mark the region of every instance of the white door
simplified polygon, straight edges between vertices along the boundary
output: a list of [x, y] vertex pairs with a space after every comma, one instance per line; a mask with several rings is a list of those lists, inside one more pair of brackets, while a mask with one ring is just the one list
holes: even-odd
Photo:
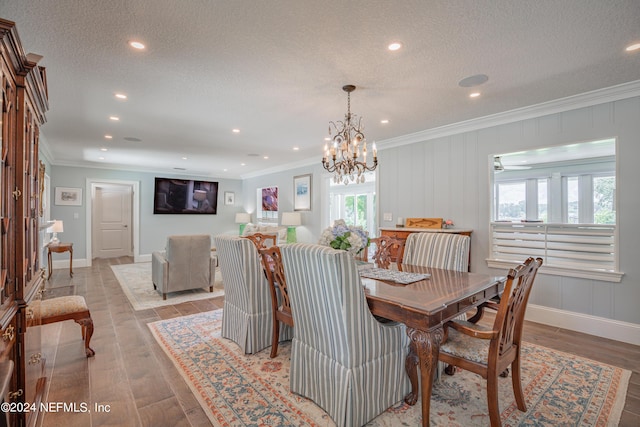
[[95, 189], [95, 196], [93, 208], [93, 225], [94, 258], [108, 258], [124, 256], [132, 256], [132, 233], [131, 229], [132, 215], [131, 211], [132, 193], [131, 187], [126, 185], [98, 185]]

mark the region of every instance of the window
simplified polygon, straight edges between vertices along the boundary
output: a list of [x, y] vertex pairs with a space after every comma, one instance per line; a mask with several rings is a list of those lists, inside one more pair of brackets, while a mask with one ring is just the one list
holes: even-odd
[[615, 139], [602, 140], [523, 152], [496, 155], [493, 160], [493, 203], [492, 242], [489, 266], [497, 266], [502, 262], [520, 262], [528, 256], [541, 256], [544, 260], [543, 271], [564, 275], [593, 278], [595, 274], [601, 274], [600, 280], [620, 281], [621, 273], [617, 272], [615, 184]]
[[370, 173], [365, 174], [365, 182], [360, 184], [353, 184], [345, 185], [341, 183], [336, 184], [332, 180], [329, 184], [329, 225], [338, 219], [344, 219], [348, 225], [353, 225], [360, 226], [369, 233], [369, 237], [377, 235], [376, 210], [375, 173]]

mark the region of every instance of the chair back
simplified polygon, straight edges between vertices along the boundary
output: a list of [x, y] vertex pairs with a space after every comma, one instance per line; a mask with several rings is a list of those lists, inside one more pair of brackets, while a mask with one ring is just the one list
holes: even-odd
[[493, 331], [500, 331], [500, 339], [495, 342], [498, 357], [506, 353], [515, 348], [519, 349], [521, 339], [525, 313], [531, 290], [539, 268], [544, 261], [540, 258], [535, 259], [530, 256], [524, 263], [509, 271], [505, 287], [494, 322]]
[[280, 247], [291, 303], [294, 307], [293, 316], [296, 330], [295, 338], [346, 367], [357, 365], [361, 360], [366, 350], [361, 344], [364, 336], [368, 336], [369, 323], [377, 322], [369, 311], [354, 258], [346, 251], [333, 249], [326, 246], [311, 244], [297, 243]]
[[277, 236], [278, 235], [274, 234], [254, 233], [249, 235], [243, 236], [243, 237], [252, 241], [258, 250], [272, 246], [277, 243]]
[[[277, 320], [282, 321], [293, 327], [293, 320], [290, 299], [283, 265], [281, 252], [279, 246], [273, 246], [259, 250], [262, 258], [263, 265], [270, 287], [274, 312], [278, 311], [282, 312], [282, 316], [277, 316]], [[280, 298], [278, 298], [276, 289], [280, 289]], [[278, 300], [280, 303], [278, 306]]]
[[392, 261], [392, 251], [395, 251], [396, 261], [397, 264], [401, 264], [403, 259], [404, 250], [405, 244], [403, 240], [396, 239], [389, 236], [383, 236], [369, 239], [371, 244], [375, 245], [376, 249], [372, 257], [372, 259], [379, 268], [389, 268]]
[[469, 266], [469, 255], [470, 237], [465, 235], [450, 233], [419, 232], [410, 234], [407, 239], [404, 255], [403, 263], [407, 264], [466, 272]]
[[211, 248], [211, 235], [202, 235], [176, 235], [167, 237], [166, 250], [166, 257], [169, 263], [170, 267], [168, 271], [169, 277], [168, 279], [169, 283], [181, 281], [192, 284], [195, 288], [200, 287], [209, 287], [211, 274], [210, 268]]

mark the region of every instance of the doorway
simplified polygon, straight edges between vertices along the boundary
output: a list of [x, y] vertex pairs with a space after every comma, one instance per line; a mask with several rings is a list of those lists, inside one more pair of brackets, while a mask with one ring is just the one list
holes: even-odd
[[139, 257], [138, 221], [139, 203], [138, 193], [139, 183], [134, 181], [94, 180], [87, 179], [87, 193], [91, 196], [90, 203], [87, 203], [87, 261], [89, 266], [93, 258], [110, 258], [124, 256], [133, 256], [135, 263]]

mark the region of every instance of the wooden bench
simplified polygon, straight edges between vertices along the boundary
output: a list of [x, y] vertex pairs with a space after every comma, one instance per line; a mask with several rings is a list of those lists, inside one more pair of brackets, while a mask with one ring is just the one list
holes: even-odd
[[95, 351], [90, 346], [90, 341], [93, 333], [94, 327], [90, 312], [83, 296], [75, 295], [71, 295], [38, 301], [34, 301], [31, 306], [36, 314], [39, 309], [42, 325], [69, 320], [73, 320], [81, 326], [82, 330], [82, 338], [84, 342], [86, 356], [91, 357], [95, 355]]

